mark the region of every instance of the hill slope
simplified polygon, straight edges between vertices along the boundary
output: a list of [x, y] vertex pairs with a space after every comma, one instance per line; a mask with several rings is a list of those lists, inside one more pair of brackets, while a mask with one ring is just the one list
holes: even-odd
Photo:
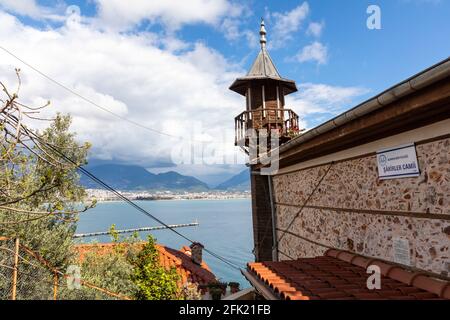
[[246, 191], [250, 190], [250, 174], [248, 169], [246, 169], [217, 186], [215, 189], [223, 190], [236, 191]]

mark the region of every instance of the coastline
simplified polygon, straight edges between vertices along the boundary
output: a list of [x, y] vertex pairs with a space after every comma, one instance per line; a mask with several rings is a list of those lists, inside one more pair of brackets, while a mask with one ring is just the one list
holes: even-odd
[[[172, 201], [203, 200], [201, 201], [210, 200], [238, 200], [251, 199], [251, 195], [249, 191], [224, 191], [202, 192], [189, 192], [155, 191], [120, 191], [124, 196], [134, 201]], [[87, 189], [88, 199], [93, 200], [95, 199], [98, 203], [117, 202], [122, 202], [124, 201], [112, 194], [108, 191], [100, 189]]]
[[[193, 201], [191, 200], [200, 201], [208, 201], [239, 200], [249, 200], [251, 199], [250, 195], [249, 197], [225, 198], [211, 198], [191, 199], [154, 199], [156, 200], [148, 199], [129, 199], [135, 201], [156, 202], [177, 201]], [[99, 203], [117, 203], [126, 202], [123, 200], [116, 199], [114, 200], [109, 200], [101, 199], [103, 200], [96, 199], [98, 204]], [[87, 200], [91, 200], [93, 199], [89, 199]]]

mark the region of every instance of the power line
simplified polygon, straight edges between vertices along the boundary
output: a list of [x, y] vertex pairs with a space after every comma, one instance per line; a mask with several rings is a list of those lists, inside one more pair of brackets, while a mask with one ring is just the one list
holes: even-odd
[[[119, 234], [127, 233], [142, 232], [148, 231], [163, 230], [168, 229], [164, 226], [157, 226], [153, 227], [143, 227], [130, 229], [114, 230], [114, 233]], [[108, 235], [112, 233], [111, 231], [101, 231], [99, 232], [95, 232], [78, 234], [74, 234], [72, 238], [78, 238], [91, 237], [103, 235]], [[192, 223], [177, 224], [169, 225], [173, 228], [178, 228], [187, 227], [198, 226], [199, 224], [198, 222], [194, 222]]]
[[[124, 196], [119, 192], [105, 183], [101, 180], [85, 169], [77, 165], [79, 171], [80, 171], [91, 179], [112, 192], [118, 196], [133, 207], [147, 216], [153, 219], [187, 241], [191, 243], [195, 243], [196, 242], [187, 237], [159, 219], [151, 214], [146, 210], [141, 207], [131, 200]], [[223, 258], [211, 251], [204, 247], [204, 251], [207, 252], [213, 256], [231, 266], [236, 269], [240, 270], [240, 268]], [[70, 159], [62, 155], [64, 159], [65, 159], [74, 164], [78, 165]]]
[[278, 240], [278, 242], [282, 242], [281, 241], [295, 221], [300, 214], [303, 210], [309, 201], [313, 196], [331, 169], [334, 164], [333, 160], [328, 167], [323, 175], [315, 186], [312, 191], [306, 199], [296, 214], [290, 222], [285, 230]]
[[[30, 68], [40, 75], [45, 78], [49, 81], [64, 89], [66, 91], [74, 95], [88, 103], [106, 112], [119, 119], [127, 122], [141, 128], [152, 132], [158, 134], [166, 136], [172, 138], [180, 140], [189, 140], [184, 137], [175, 135], [152, 128], [140, 123], [120, 115], [112, 111], [107, 108], [100, 105], [90, 99], [85, 97], [79, 93], [69, 87], [58, 81], [49, 76], [21, 58], [2, 46], [0, 46], [0, 50], [1, 49], [8, 54]], [[207, 141], [203, 141], [191, 139], [189, 141], [197, 143], [208, 143]]]
[[[136, 209], [159, 223], [179, 236], [191, 243], [195, 242], [174, 229], [144, 209], [98, 178], [87, 170], [83, 168], [74, 161], [66, 156], [57, 149], [44, 141], [37, 135], [24, 128], [26, 131], [62, 157], [62, 158], [76, 166], [79, 171], [97, 183], [113, 193]], [[130, 123], [139, 127], [150, 131], [156, 133], [170, 137], [180, 139], [185, 139], [185, 138], [166, 133], [146, 126], [117, 114], [99, 105], [93, 101], [85, 97], [63, 84], [52, 78], [14, 54], [2, 46], [0, 46], [2, 50], [27, 66], [48, 80], [74, 95], [100, 109], [122, 120]], [[210, 250], [205, 247], [203, 250], [219, 260], [238, 270], [241, 270], [238, 266]], [[205, 141], [195, 141], [200, 143], [206, 143]], [[194, 142], [195, 140], [190, 140]]]
[[[62, 158], [76, 167], [78, 171], [82, 173], [98, 184], [102, 186], [116, 195], [121, 199], [136, 209], [157, 222], [192, 244], [197, 243], [176, 230], [171, 226], [165, 223], [161, 220], [156, 217], [146, 210], [141, 207], [131, 200], [123, 195], [112, 187], [107, 184], [90, 172], [74, 161], [52, 145], [47, 142], [34, 132], [29, 130], [25, 125], [19, 124], [24, 131], [30, 138], [30, 139], [36, 143], [39, 143], [34, 140], [41, 142], [41, 146], [46, 146], [57, 154]], [[225, 263], [231, 267], [240, 270], [242, 269], [238, 266], [210, 250], [204, 247], [203, 246], [203, 250], [208, 253], [212, 256]], [[11, 117], [8, 118], [17, 124], [17, 120]], [[5, 115], [5, 119], [9, 116]]]
[[[112, 187], [107, 184], [90, 172], [82, 167], [50, 144], [44, 141], [38, 136], [34, 133], [29, 131], [26, 129], [27, 133], [31, 134], [38, 140], [49, 148], [55, 152], [64, 159], [74, 165], [80, 172], [89, 177], [89, 178], [113, 193], [139, 211], [162, 225], [184, 239], [192, 244], [196, 242], [179, 232], [172, 227], [153, 215], [149, 212], [128, 198], [124, 196], [119, 192]], [[233, 263], [229, 261], [225, 258], [204, 247], [203, 250], [208, 253], [212, 256], [225, 263], [231, 267], [241, 271], [241, 268]]]

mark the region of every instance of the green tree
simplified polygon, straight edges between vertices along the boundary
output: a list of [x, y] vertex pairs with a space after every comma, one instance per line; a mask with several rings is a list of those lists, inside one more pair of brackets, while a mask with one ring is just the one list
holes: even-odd
[[[69, 165], [53, 166], [32, 153], [26, 154], [19, 151], [15, 159], [20, 159], [18, 167], [11, 163], [5, 163], [2, 169], [2, 174], [7, 188], [15, 187], [0, 201], [5, 202], [21, 199], [13, 204], [0, 206], [0, 234], [11, 237], [19, 237], [23, 243], [39, 253], [55, 267], [64, 267], [69, 257], [72, 239], [76, 226], [77, 214], [89, 207], [84, 204], [85, 191], [79, 184], [79, 177], [74, 167]], [[68, 131], [71, 120], [69, 116], [57, 115], [56, 119], [40, 136], [45, 141], [64, 151], [67, 156], [79, 163], [84, 163], [89, 145], [80, 146], [75, 142], [74, 135]], [[54, 154], [53, 150], [43, 147], [43, 150], [35, 150], [38, 155], [45, 153]], [[8, 167], [15, 167], [9, 171]]]
[[174, 267], [168, 270], [159, 264], [159, 254], [155, 246], [155, 240], [150, 234], [148, 237], [148, 241], [132, 262], [134, 269], [132, 277], [133, 282], [136, 284], [137, 288], [136, 298], [142, 300], [167, 300], [180, 299], [180, 289], [178, 285], [181, 278]]
[[[159, 264], [159, 254], [155, 246], [155, 239], [150, 235], [145, 245], [140, 242], [137, 234], [123, 238], [118, 235], [113, 224], [110, 229], [111, 238], [114, 245], [112, 250], [103, 251], [94, 244], [85, 256], [81, 265], [82, 279], [99, 287], [124, 296], [141, 300], [164, 300], [181, 299], [187, 296], [190, 292], [183, 292], [179, 286], [180, 277], [175, 268], [168, 270]], [[62, 290], [62, 294], [65, 299], [114, 299], [116, 298], [84, 286], [79, 290]], [[74, 264], [78, 263], [74, 259]]]
[[[89, 143], [79, 144], [75, 139], [75, 134], [70, 131], [71, 117], [58, 114], [50, 121], [50, 125], [41, 132], [29, 128], [24, 124], [26, 116], [31, 121], [35, 121], [37, 108], [28, 107], [18, 101], [19, 87], [15, 93], [10, 93], [1, 82], [5, 97], [1, 98], [0, 113], [0, 235], [13, 238], [18, 237], [22, 243], [38, 253], [53, 266], [64, 272], [72, 256], [72, 237], [76, 228], [77, 215], [96, 203], [86, 204], [84, 188], [79, 184], [79, 176], [75, 165], [69, 163], [59, 154], [62, 153], [80, 165], [86, 163], [87, 153], [90, 147]], [[48, 272], [29, 266], [27, 270], [24, 262], [21, 271], [25, 275], [28, 269], [31, 275], [29, 279], [24, 279], [24, 291], [18, 290], [19, 298], [49, 298], [51, 290], [44, 296], [43, 283], [48, 283]]]
[[[81, 268], [82, 280], [94, 285], [125, 297], [131, 298], [135, 296], [137, 289], [135, 284], [132, 280], [133, 270], [133, 266], [130, 261], [136, 259], [140, 247], [135, 244], [140, 240], [137, 234], [127, 237], [121, 238], [117, 232], [113, 224], [110, 229], [111, 240], [114, 245], [112, 250], [103, 253], [100, 246], [92, 243], [91, 251], [86, 253], [80, 266]], [[86, 286], [82, 286], [80, 290], [62, 290], [62, 295], [64, 299], [87, 299], [92, 300], [117, 299], [117, 298], [100, 291], [92, 289]], [[73, 265], [79, 265], [78, 256], [73, 259]]]
[[[0, 101], [0, 235], [12, 238], [18, 237], [22, 243], [44, 258], [50, 265], [64, 273], [69, 264], [78, 264], [78, 258], [73, 248], [73, 240], [78, 214], [92, 207], [96, 202], [87, 204], [85, 190], [79, 183], [78, 166], [86, 164], [86, 158], [90, 145], [77, 143], [74, 133], [70, 132], [71, 117], [58, 114], [50, 122], [50, 126], [41, 132], [28, 128], [23, 120], [28, 117], [30, 121], [36, 121], [36, 111], [47, 106], [32, 108], [17, 101], [20, 88], [20, 79], [18, 71], [19, 86], [15, 93], [11, 93], [0, 81], [5, 96]], [[114, 251], [107, 255], [88, 254], [82, 264], [82, 279], [95, 285], [113, 292], [141, 299], [176, 299], [180, 297], [178, 285], [179, 277], [175, 268], [167, 270], [160, 266], [154, 239], [150, 236], [142, 251], [137, 252], [132, 244], [138, 237], [121, 242], [113, 226], [111, 232], [113, 240], [117, 245]], [[18, 299], [52, 299], [53, 274], [38, 262], [21, 260], [18, 285]], [[80, 290], [69, 290], [63, 286], [59, 289], [59, 298], [76, 299], [105, 299], [109, 296], [84, 287]], [[0, 267], [0, 298], [8, 298], [10, 283], [10, 276], [5, 274], [5, 268]], [[0, 265], [10, 262], [10, 252], [0, 250]], [[71, 159], [76, 165], [66, 161], [65, 157]]]

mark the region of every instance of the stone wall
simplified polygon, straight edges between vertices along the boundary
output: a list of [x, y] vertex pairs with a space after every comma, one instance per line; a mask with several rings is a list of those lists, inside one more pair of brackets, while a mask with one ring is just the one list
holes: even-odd
[[[367, 256], [393, 261], [393, 238], [409, 239], [411, 258], [410, 266], [447, 276], [450, 271], [450, 138], [416, 145], [417, 152], [421, 173], [420, 177], [388, 180], [379, 180], [375, 155], [351, 159], [333, 164], [320, 185], [303, 210], [299, 213], [300, 208], [331, 164], [323, 165], [290, 173], [275, 176], [273, 180], [277, 213], [277, 222], [280, 259], [322, 255], [327, 248], [338, 248], [358, 253]], [[281, 232], [289, 228], [289, 233]], [[289, 227], [295, 216], [294, 223]]]

